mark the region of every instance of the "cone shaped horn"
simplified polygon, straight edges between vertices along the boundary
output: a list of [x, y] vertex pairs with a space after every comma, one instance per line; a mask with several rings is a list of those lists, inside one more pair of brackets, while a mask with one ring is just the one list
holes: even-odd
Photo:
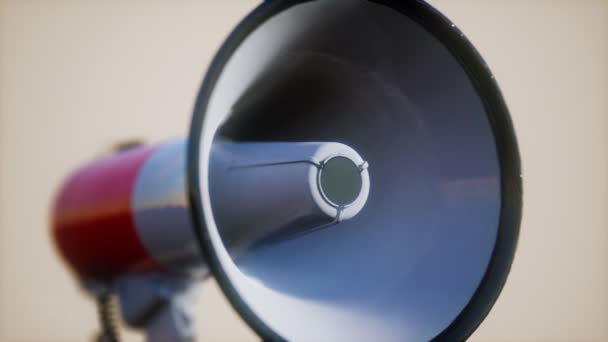
[[456, 27], [427, 4], [415, 1], [320, 0], [316, 1], [275, 1], [263, 3], [234, 30], [215, 58], [199, 94], [194, 113], [188, 150], [188, 181], [195, 225], [200, 243], [213, 274], [239, 313], [264, 339], [317, 341], [462, 340], [469, 336], [490, 310], [504, 283], [512, 261], [519, 229], [521, 198], [519, 155], [510, 118], [497, 86], [485, 63]]

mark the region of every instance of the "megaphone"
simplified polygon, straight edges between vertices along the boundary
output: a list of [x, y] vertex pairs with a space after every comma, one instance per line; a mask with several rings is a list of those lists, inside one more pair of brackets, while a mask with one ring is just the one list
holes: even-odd
[[242, 21], [227, 38], [211, 64], [196, 101], [189, 136], [156, 145], [139, 146], [96, 160], [73, 173], [63, 186], [54, 205], [52, 231], [58, 249], [86, 287], [93, 290], [102, 284], [118, 295], [125, 320], [135, 326], [145, 327], [151, 340], [191, 337], [188, 306], [194, 284], [212, 274], [240, 316], [265, 340], [344, 341], [460, 341], [470, 336], [492, 308], [505, 282], [514, 257], [521, 216], [522, 187], [518, 147], [507, 107], [487, 65], [456, 26], [423, 1], [314, 0], [265, 1]]

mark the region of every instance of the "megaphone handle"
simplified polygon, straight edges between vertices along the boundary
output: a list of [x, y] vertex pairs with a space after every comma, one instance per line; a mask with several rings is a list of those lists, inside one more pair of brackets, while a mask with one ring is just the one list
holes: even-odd
[[147, 342], [182, 341], [194, 341], [195, 332], [193, 328], [192, 311], [200, 290], [201, 285], [200, 280], [189, 278], [182, 278], [160, 273], [153, 273], [149, 274], [128, 275], [115, 281], [115, 290], [118, 297], [123, 318], [130, 326], [144, 330]]

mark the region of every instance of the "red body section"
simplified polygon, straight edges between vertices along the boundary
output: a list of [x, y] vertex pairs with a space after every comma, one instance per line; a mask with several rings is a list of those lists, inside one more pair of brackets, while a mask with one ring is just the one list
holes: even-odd
[[52, 234], [59, 251], [81, 278], [107, 281], [124, 272], [153, 270], [159, 268], [146, 251], [137, 234], [132, 216], [131, 197], [138, 172], [145, 161], [154, 152], [155, 147], [145, 146], [114, 154], [94, 162], [78, 170], [67, 179], [55, 200], [52, 218]]

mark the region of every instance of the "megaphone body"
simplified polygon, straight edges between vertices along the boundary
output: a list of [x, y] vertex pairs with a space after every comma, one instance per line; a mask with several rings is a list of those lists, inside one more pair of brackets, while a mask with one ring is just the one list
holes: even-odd
[[[182, 248], [195, 242], [189, 216], [184, 212], [187, 199], [183, 182], [185, 174], [183, 151], [172, 156], [173, 160], [165, 159], [161, 169], [149, 171], [159, 174], [152, 183], [145, 184], [148, 180], [145, 164], [154, 163], [154, 156], [173, 144], [137, 147], [125, 152], [113, 154], [92, 163], [79, 170], [68, 179], [57, 198], [54, 213], [53, 234], [60, 251], [79, 275], [85, 278], [103, 281], [110, 280], [126, 272], [139, 271], [158, 271], [165, 267], [170, 268], [171, 263], [160, 265], [165, 252], [173, 257], [184, 261], [188, 264], [202, 264], [202, 258], [198, 248]], [[179, 244], [177, 251], [157, 244], [171, 244], [173, 241]], [[155, 231], [154, 226], [162, 226], [167, 231]], [[148, 198], [144, 198], [139, 194], [148, 191]], [[153, 197], [161, 194], [167, 198], [160, 199]], [[146, 220], [147, 216], [152, 216], [153, 220]], [[179, 257], [176, 252], [182, 252]]]
[[424, 2], [346, 0], [266, 1], [238, 26], [223, 45], [210, 68], [197, 99], [189, 136], [154, 145], [140, 146], [108, 155], [73, 172], [58, 193], [53, 212], [53, 236], [59, 251], [84, 284], [100, 283], [115, 286], [129, 323], [152, 322], [153, 306], [132, 302], [143, 283], [159, 284], [156, 293], [165, 293], [169, 281], [172, 295], [212, 274], [239, 313], [259, 335], [268, 340], [462, 340], [469, 336], [488, 313], [505, 281], [514, 255], [521, 213], [521, 183], [518, 150], [508, 111], [486, 64], [454, 25]]
[[[57, 198], [54, 211], [53, 235], [60, 251], [80, 276], [91, 281], [108, 282], [128, 272], [169, 272], [195, 278], [205, 276], [207, 269], [195, 235], [188, 198], [186, 180], [186, 140], [176, 139], [162, 144], [136, 147], [107, 156], [78, 170], [67, 180]], [[270, 240], [290, 238], [352, 218], [363, 208], [369, 192], [368, 165], [355, 151], [340, 143], [217, 143], [211, 167], [215, 176], [215, 215], [225, 228], [223, 234], [233, 255], [243, 254], [248, 247]], [[250, 222], [258, 222], [258, 226], [252, 227]]]

